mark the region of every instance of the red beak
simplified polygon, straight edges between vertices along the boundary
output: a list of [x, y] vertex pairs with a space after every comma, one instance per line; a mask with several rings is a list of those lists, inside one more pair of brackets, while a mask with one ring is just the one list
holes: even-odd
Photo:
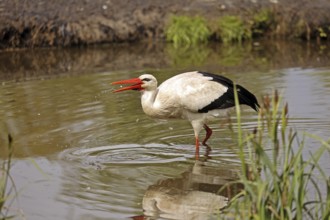
[[140, 86], [144, 83], [138, 78], [131, 78], [133, 79], [123, 80], [110, 83], [113, 85], [128, 84], [134, 84], [130, 86], [129, 86], [113, 91], [114, 93], [123, 91], [128, 90], [140, 90], [144, 89]]

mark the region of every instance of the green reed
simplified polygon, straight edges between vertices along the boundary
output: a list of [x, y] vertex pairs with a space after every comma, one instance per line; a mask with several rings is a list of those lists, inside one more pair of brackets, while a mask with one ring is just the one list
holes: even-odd
[[[221, 215], [221, 219], [254, 219], [258, 220], [279, 219], [319, 219], [326, 220], [330, 218], [330, 179], [319, 164], [319, 160], [322, 155], [326, 153], [330, 153], [330, 147], [329, 140], [325, 141], [313, 135], [305, 135], [301, 140], [295, 131], [288, 127], [289, 118], [288, 115], [288, 104], [282, 105], [281, 99], [275, 90], [273, 97], [265, 96], [262, 101], [262, 106], [259, 111], [258, 121], [258, 125], [252, 133], [244, 133], [242, 127], [241, 120], [240, 107], [238, 104], [237, 94], [235, 94], [238, 134], [237, 143], [239, 147], [237, 153], [240, 159], [242, 166], [242, 173], [241, 178], [237, 182], [244, 185], [244, 189], [232, 199]], [[305, 137], [313, 137], [320, 141], [320, 147], [314, 152], [310, 153], [310, 157], [306, 160], [303, 156], [303, 152], [306, 148]], [[322, 190], [323, 185], [326, 189]]]
[[[16, 189], [10, 174], [10, 170], [12, 166], [13, 148], [12, 144], [13, 140], [11, 136], [12, 135], [8, 135], [8, 153], [7, 158], [2, 164], [0, 170], [0, 220], [11, 219], [15, 217], [13, 216], [8, 215], [9, 209], [10, 204], [7, 204], [9, 200], [11, 200], [16, 193]], [[10, 182], [13, 187], [9, 187]]]

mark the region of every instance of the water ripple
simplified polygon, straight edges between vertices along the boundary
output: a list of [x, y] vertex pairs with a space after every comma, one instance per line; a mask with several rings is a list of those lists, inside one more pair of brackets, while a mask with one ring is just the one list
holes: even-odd
[[176, 162], [181, 161], [186, 161], [192, 157], [194, 148], [181, 146], [170, 146], [162, 144], [150, 144], [146, 145], [132, 144], [121, 144], [123, 145], [103, 146], [88, 148], [71, 148], [64, 151], [59, 156], [67, 160], [72, 160], [81, 161], [84, 165], [108, 166], [112, 164], [119, 165], [154, 164], [160, 164]]

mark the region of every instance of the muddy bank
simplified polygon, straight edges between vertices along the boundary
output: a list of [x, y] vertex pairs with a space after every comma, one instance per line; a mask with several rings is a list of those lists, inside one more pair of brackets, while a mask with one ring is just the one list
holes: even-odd
[[164, 1], [160, 0], [45, 0], [31, 0], [27, 1], [13, 0], [0, 0], [0, 48], [64, 46], [97, 44], [102, 43], [142, 41], [153, 41], [159, 39], [164, 39], [164, 28], [171, 14], [183, 15], [194, 15], [199, 14], [207, 18], [210, 22], [224, 15], [238, 15], [249, 22], [260, 10], [269, 10], [272, 14], [272, 22], [267, 22], [259, 28], [264, 28], [264, 37], [316, 39], [328, 39], [330, 32], [330, 2], [326, 0], [317, 0], [313, 1], [305, 0], [298, 1], [294, 0], [279, 2], [275, 0], [230, 0], [183, 0], [179, 1], [173, 0]]

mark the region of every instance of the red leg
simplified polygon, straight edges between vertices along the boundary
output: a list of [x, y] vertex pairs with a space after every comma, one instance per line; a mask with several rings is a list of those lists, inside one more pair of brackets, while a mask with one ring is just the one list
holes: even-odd
[[213, 129], [209, 128], [205, 123], [204, 126], [203, 126], [206, 132], [206, 134], [205, 138], [202, 143], [204, 145], [206, 145], [206, 141], [209, 139], [212, 134], [212, 130]]
[[199, 140], [197, 136], [195, 139], [195, 147], [196, 145], [195, 154], [195, 159], [198, 160], [199, 160]]

